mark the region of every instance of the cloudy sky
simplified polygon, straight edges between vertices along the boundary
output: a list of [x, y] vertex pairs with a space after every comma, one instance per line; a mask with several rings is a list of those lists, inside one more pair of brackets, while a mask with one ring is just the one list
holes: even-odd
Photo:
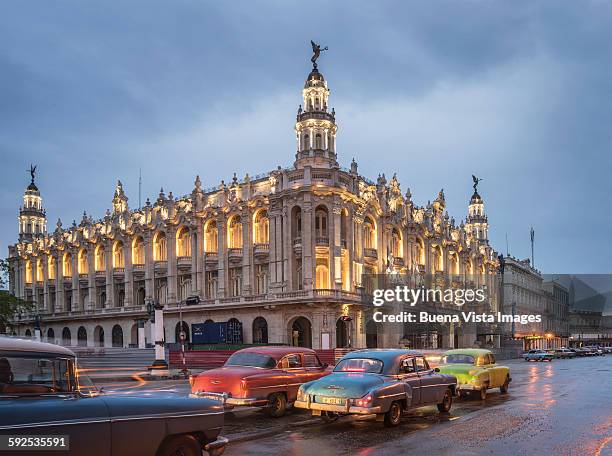
[[612, 2], [463, 1], [411, 2], [142, 1], [90, 2], [4, 1], [0, 18], [0, 247], [3, 256], [17, 235], [17, 216], [31, 161], [39, 166], [38, 181], [52, 230], [60, 216], [65, 226], [81, 218], [84, 209], [98, 219], [110, 205], [116, 179], [122, 179], [132, 206], [137, 205], [139, 168], [143, 175], [143, 198], [155, 198], [161, 186], [179, 196], [191, 192], [196, 173], [206, 187], [230, 180], [233, 173], [252, 175], [292, 164], [295, 150], [293, 125], [303, 83], [310, 66], [310, 38], [330, 47], [320, 60], [320, 69], [329, 83], [339, 126], [337, 151], [343, 167], [355, 157], [361, 173], [373, 179], [382, 171], [390, 178], [396, 172], [404, 192], [409, 186], [417, 204], [426, 204], [444, 187], [450, 214], [459, 220], [466, 215], [473, 173], [484, 179], [479, 188], [489, 214], [491, 242], [505, 253], [507, 233], [510, 253], [521, 258], [530, 255], [529, 227], [536, 229], [536, 266], [549, 273], [612, 273], [611, 226], [612, 172]]

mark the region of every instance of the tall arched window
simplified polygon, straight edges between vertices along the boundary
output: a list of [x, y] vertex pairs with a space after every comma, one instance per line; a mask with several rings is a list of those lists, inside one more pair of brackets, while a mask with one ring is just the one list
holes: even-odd
[[132, 243], [132, 263], [135, 265], [144, 265], [145, 261], [144, 242], [142, 236], [136, 236]]
[[373, 221], [370, 217], [366, 217], [364, 221], [364, 247], [370, 249], [376, 249], [376, 230], [375, 225]]
[[452, 252], [449, 254], [450, 270], [450, 274], [454, 275], [458, 275], [459, 273], [459, 265], [458, 256], [456, 252]]
[[230, 278], [230, 290], [231, 296], [240, 296], [242, 292], [242, 268], [238, 267], [238, 268], [229, 268]]
[[182, 227], [177, 231], [176, 238], [176, 248], [178, 257], [191, 257], [191, 235], [187, 227]]
[[105, 271], [106, 269], [106, 262], [105, 247], [102, 245], [98, 245], [95, 252], [95, 270], [98, 271]]
[[302, 215], [300, 206], [295, 206], [292, 210], [292, 222], [291, 226], [292, 234], [292, 238], [301, 238], [302, 224]]
[[316, 209], [315, 214], [315, 231], [317, 237], [328, 237], [328, 222], [327, 224], [328, 217], [328, 213], [325, 207], [320, 206]]
[[154, 238], [154, 261], [167, 261], [167, 253], [166, 234], [163, 232], [158, 232]]
[[443, 253], [441, 247], [437, 245], [433, 247], [433, 255], [434, 271], [436, 272], [440, 272], [444, 270], [443, 263]]
[[240, 216], [236, 215], [230, 219], [228, 226], [228, 248], [242, 248], [242, 225]]
[[416, 260], [418, 265], [425, 265], [425, 253], [424, 242], [421, 238], [417, 238], [416, 241]]
[[329, 278], [329, 269], [327, 264], [318, 263], [316, 267], [316, 288], [321, 289], [330, 289]]
[[26, 262], [25, 271], [25, 279], [26, 283], [32, 283], [32, 264], [31, 260], [27, 260]]
[[48, 279], [51, 280], [55, 280], [56, 276], [56, 260], [54, 256], [50, 255], [48, 258]]
[[72, 257], [70, 253], [66, 252], [63, 256], [63, 265], [62, 263], [63, 276], [68, 278], [72, 276]]
[[124, 253], [124, 246], [122, 241], [115, 241], [113, 248], [113, 268], [125, 268]]
[[308, 133], [303, 136], [303, 145], [302, 149], [305, 150], [306, 150], [310, 149], [310, 144], [309, 140], [310, 140]]
[[39, 258], [36, 263], [36, 280], [41, 283], [44, 279], [43, 261]]
[[210, 253], [216, 253], [218, 250], [218, 230], [216, 221], [212, 220], [206, 224], [205, 231], [205, 252]]
[[315, 136], [315, 149], [322, 149], [323, 147], [322, 142], [322, 138], [321, 134], [317, 133]]
[[89, 267], [88, 262], [88, 254], [87, 250], [83, 249], [82, 248], [79, 252], [78, 257], [78, 273], [81, 274], [88, 274]]
[[268, 213], [264, 210], [260, 210], [255, 214], [254, 221], [254, 239], [256, 244], [265, 244], [269, 243], [269, 226]]
[[398, 229], [394, 227], [392, 230], [391, 237], [391, 241], [392, 253], [395, 258], [401, 258], [402, 256], [402, 241], [400, 233]]
[[256, 267], [256, 294], [263, 294], [267, 293], [268, 285], [268, 264], [257, 264]]

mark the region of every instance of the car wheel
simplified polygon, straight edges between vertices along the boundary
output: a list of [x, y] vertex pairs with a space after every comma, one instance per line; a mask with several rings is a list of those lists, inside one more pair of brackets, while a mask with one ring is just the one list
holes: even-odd
[[487, 390], [486, 386], [484, 387], [483, 387], [479, 390], [479, 394], [480, 400], [486, 400], [487, 394]]
[[399, 402], [393, 402], [390, 407], [388, 411], [384, 414], [384, 422], [385, 426], [390, 427], [394, 427], [400, 424], [402, 412], [402, 408]]
[[286, 398], [284, 394], [280, 393], [275, 393], [269, 396], [268, 405], [266, 411], [269, 416], [277, 418], [277, 417], [281, 417], [285, 414], [286, 408]]
[[439, 412], [446, 413], [450, 411], [452, 404], [452, 393], [450, 389], [446, 389], [444, 396], [441, 403], [437, 404], [437, 409], [438, 407]]
[[202, 453], [198, 440], [194, 437], [190, 435], [181, 435], [172, 438], [165, 443], [158, 454], [161, 456], [200, 456]]
[[330, 423], [335, 421], [339, 419], [339, 414], [337, 413], [326, 411], [322, 411], [321, 414], [321, 419], [326, 423]]
[[225, 451], [226, 447], [224, 446], [222, 447], [213, 449], [208, 451], [208, 455], [211, 456], [221, 456]]
[[505, 394], [508, 392], [509, 384], [509, 377], [507, 376], [502, 386], [500, 386], [500, 393]]

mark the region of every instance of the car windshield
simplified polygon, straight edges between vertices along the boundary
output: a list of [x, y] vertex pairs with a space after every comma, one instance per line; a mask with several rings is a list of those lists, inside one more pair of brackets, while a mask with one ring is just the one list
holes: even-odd
[[276, 367], [276, 361], [270, 356], [258, 353], [246, 352], [237, 352], [230, 356], [230, 358], [226, 361], [225, 366], [244, 366], [249, 367], [272, 368]]
[[9, 395], [48, 394], [74, 392], [76, 388], [76, 380], [73, 359], [41, 355], [36, 354], [27, 356], [0, 356], [0, 395]]
[[450, 354], [442, 357], [441, 364], [468, 364], [472, 365], [476, 362], [473, 356], [462, 354]]
[[350, 358], [346, 359], [340, 360], [334, 369], [334, 372], [351, 372], [374, 373], [381, 373], [383, 368], [383, 362], [379, 360], [375, 359], [363, 358]]

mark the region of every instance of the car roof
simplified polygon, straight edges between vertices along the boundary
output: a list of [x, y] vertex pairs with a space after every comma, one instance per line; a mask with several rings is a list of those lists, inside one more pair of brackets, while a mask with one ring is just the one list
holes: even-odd
[[357, 358], [373, 358], [378, 359], [386, 363], [407, 355], [418, 356], [423, 356], [422, 353], [414, 350], [402, 349], [367, 349], [363, 350], [360, 350], [349, 352], [342, 359]]
[[31, 339], [24, 338], [0, 336], [0, 351], [18, 351], [34, 353], [39, 352], [39, 353], [54, 354], [75, 357], [75, 353], [68, 348], [49, 343], [42, 342]]
[[472, 356], [479, 356], [492, 353], [490, 350], [486, 349], [467, 348], [465, 349], [454, 349], [444, 352], [443, 356], [447, 355], [456, 354], [460, 354]]
[[308, 354], [317, 354], [314, 350], [309, 348], [289, 346], [261, 346], [257, 347], [250, 347], [243, 349], [239, 350], [240, 353], [245, 352], [264, 354], [272, 357], [277, 359], [289, 354], [297, 353]]

